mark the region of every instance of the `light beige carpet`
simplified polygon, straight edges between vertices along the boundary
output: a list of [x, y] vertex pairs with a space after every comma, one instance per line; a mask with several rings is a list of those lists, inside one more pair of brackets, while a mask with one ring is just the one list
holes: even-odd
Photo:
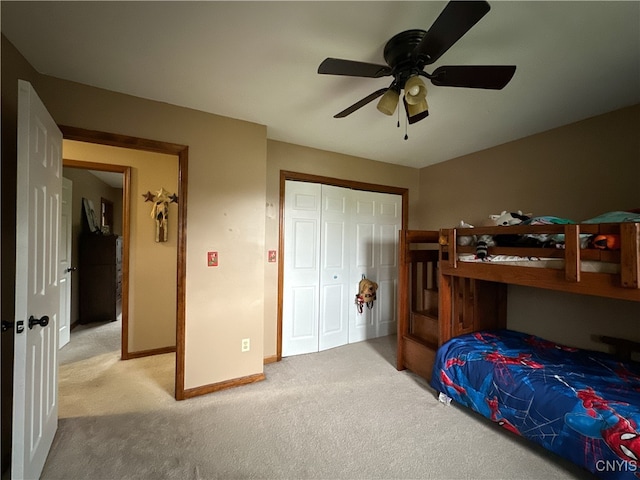
[[439, 404], [432, 389], [414, 374], [395, 370], [395, 336], [345, 346], [314, 354], [291, 357], [265, 367], [266, 381], [179, 402], [173, 401], [173, 354], [126, 361], [118, 361], [119, 337], [116, 324], [107, 324], [90, 333], [79, 331], [60, 355], [60, 416], [59, 429], [41, 478], [46, 479], [387, 479], [591, 479], [591, 475], [461, 408]]

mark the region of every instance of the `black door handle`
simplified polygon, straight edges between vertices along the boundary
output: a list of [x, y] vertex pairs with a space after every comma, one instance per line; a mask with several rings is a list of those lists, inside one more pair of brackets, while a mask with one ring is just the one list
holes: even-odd
[[77, 267], [69, 267], [65, 269], [65, 273], [74, 272], [72, 271], [77, 271]]
[[32, 329], [35, 325], [39, 325], [43, 327], [47, 326], [49, 322], [49, 317], [45, 315], [39, 319], [37, 319], [33, 316], [30, 316], [29, 321], [29, 329]]

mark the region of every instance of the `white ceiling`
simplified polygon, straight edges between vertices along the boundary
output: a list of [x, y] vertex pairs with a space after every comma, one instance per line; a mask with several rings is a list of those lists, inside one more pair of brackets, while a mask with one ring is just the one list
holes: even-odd
[[404, 120], [398, 130], [396, 116], [388, 117], [376, 111], [375, 101], [342, 120], [332, 116], [376, 90], [389, 85], [390, 77], [375, 79], [317, 75], [317, 66], [328, 56], [384, 65], [382, 54], [385, 42], [398, 32], [415, 28], [428, 29], [447, 3], [440, 1], [333, 1], [123, 2], [25, 2], [1, 1], [2, 31], [38, 72], [102, 88], [266, 125], [268, 138], [413, 167], [426, 166], [640, 102], [640, 1], [491, 1], [491, 11], [434, 64], [425, 69], [430, 72], [440, 65], [517, 65], [513, 80], [501, 91], [428, 86], [429, 118], [408, 127], [409, 139], [404, 141]]
[[92, 174], [105, 183], [110, 186], [114, 188], [123, 189], [123, 174], [115, 172], [103, 171], [88, 170], [88, 172]]

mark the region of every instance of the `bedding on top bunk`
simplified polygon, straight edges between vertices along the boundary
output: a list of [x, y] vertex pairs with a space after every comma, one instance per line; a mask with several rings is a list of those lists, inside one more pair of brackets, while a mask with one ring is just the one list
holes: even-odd
[[531, 440], [581, 466], [603, 479], [640, 479], [640, 364], [635, 362], [621, 362], [609, 354], [567, 347], [530, 335], [508, 330], [477, 332], [453, 338], [439, 348], [433, 370], [431, 386], [454, 401], [468, 407], [512, 432]]
[[[564, 234], [527, 234], [525, 235], [497, 235], [494, 237], [497, 245], [502, 246], [543, 246], [560, 248], [564, 248]], [[620, 211], [614, 211], [602, 214], [595, 217], [585, 220], [579, 223], [586, 224], [614, 223], [633, 222], [640, 222], [640, 213]], [[564, 225], [577, 223], [572, 220], [551, 216], [532, 217], [522, 222], [521, 225], [548, 225], [556, 224]], [[595, 236], [587, 234], [580, 234], [580, 248], [603, 248], [594, 246], [592, 242]]]
[[[540, 257], [528, 256], [528, 257], [509, 255], [490, 255], [484, 258], [480, 258], [474, 254], [458, 254], [458, 260], [462, 262], [483, 263], [493, 263], [503, 265], [526, 266], [544, 268], [563, 269], [565, 264], [563, 258], [551, 257]], [[600, 261], [599, 261], [581, 260], [581, 272], [609, 273], [616, 274], [620, 272], [620, 264]]]
[[[534, 266], [544, 268], [564, 268], [564, 259], [556, 257], [545, 257], [544, 252], [545, 248], [558, 249], [564, 249], [564, 234], [495, 234], [497, 235], [465, 236], [459, 237], [458, 245], [478, 245], [481, 239], [484, 246], [474, 254], [458, 254], [458, 260], [465, 262], [490, 262], [503, 264], [526, 266]], [[640, 213], [620, 211], [614, 211], [580, 222], [586, 224], [640, 222]], [[603, 249], [619, 249], [619, 244], [613, 239], [602, 236], [587, 234], [580, 234], [580, 249], [592, 248]], [[491, 246], [510, 247], [541, 247], [541, 256], [489, 255], [486, 248]], [[619, 273], [619, 265], [605, 262], [582, 260], [581, 265], [581, 271], [590, 272]], [[551, 216], [543, 216], [530, 218], [522, 222], [521, 225], [557, 225], [576, 224], [573, 220]]]

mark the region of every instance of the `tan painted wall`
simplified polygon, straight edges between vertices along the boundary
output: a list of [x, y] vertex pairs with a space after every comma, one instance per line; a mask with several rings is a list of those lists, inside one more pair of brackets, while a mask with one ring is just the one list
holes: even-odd
[[438, 228], [454, 226], [462, 219], [476, 225], [490, 214], [520, 210], [538, 215], [553, 215], [581, 221], [607, 211], [640, 207], [640, 104], [539, 134], [425, 168], [420, 171], [420, 184], [421, 200], [417, 220], [423, 228]]
[[[409, 189], [409, 227], [414, 228], [413, 214], [419, 202], [418, 187], [418, 171], [413, 168], [394, 165], [351, 156], [270, 140], [267, 144], [267, 152], [266, 231], [265, 252], [278, 249], [279, 209], [279, 191], [280, 171], [283, 170], [367, 183], [405, 188]], [[264, 352], [266, 357], [276, 356], [277, 340], [277, 292], [278, 276], [277, 263], [269, 263], [265, 270], [265, 309]]]
[[[246, 122], [112, 92], [37, 74], [7, 40], [2, 36], [2, 84], [3, 102], [8, 101], [7, 115], [14, 115], [17, 96], [16, 79], [20, 76], [29, 80], [58, 124], [185, 145], [189, 146], [186, 266], [186, 308], [185, 385], [187, 389], [260, 373], [263, 369], [265, 199], [266, 193], [266, 127]], [[207, 250], [219, 251], [221, 266], [213, 268], [206, 265]], [[240, 347], [242, 338], [251, 338], [251, 351], [243, 354]], [[15, 163], [15, 154], [7, 153], [7, 161]], [[247, 296], [247, 286], [251, 287], [251, 295]]]
[[[539, 215], [553, 215], [580, 221], [608, 211], [640, 207], [640, 105], [620, 110], [422, 169], [420, 173], [421, 202], [417, 216], [421, 228], [452, 227], [462, 219], [477, 225], [490, 214], [518, 210]], [[545, 336], [558, 341], [595, 349], [607, 349], [592, 339], [592, 334], [606, 334], [640, 341], [640, 303], [619, 301], [513, 286], [509, 288], [508, 327]]]
[[150, 217], [152, 202], [145, 202], [142, 195], [148, 191], [155, 193], [162, 187], [172, 194], [178, 191], [178, 160], [176, 156], [116, 147], [64, 140], [63, 145], [63, 155], [65, 159], [107, 164], [122, 165], [131, 167], [130, 256], [129, 320], [128, 339], [129, 353], [175, 346], [176, 336], [177, 208], [175, 202], [169, 205], [168, 242], [155, 243], [155, 221]]

